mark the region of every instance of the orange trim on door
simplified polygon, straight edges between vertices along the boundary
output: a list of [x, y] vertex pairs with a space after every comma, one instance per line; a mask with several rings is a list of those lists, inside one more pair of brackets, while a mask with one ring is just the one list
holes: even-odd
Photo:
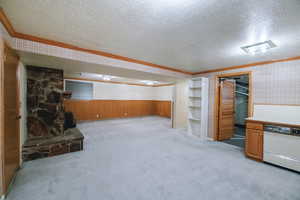
[[248, 75], [249, 81], [249, 89], [248, 94], [249, 92], [248, 101], [248, 117], [252, 117], [253, 115], [253, 88], [252, 71], [246, 71], [242, 72], [231, 73], [216, 75], [215, 78], [215, 89], [214, 112], [214, 140], [218, 140], [219, 130], [219, 118], [220, 98], [220, 91], [219, 80], [220, 78], [244, 75]]

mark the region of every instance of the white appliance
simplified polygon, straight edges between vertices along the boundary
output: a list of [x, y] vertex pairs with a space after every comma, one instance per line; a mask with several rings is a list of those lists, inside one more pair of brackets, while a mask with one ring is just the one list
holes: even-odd
[[287, 168], [300, 172], [300, 129], [276, 126], [266, 125], [264, 133], [264, 153], [263, 160], [266, 162], [281, 166]]

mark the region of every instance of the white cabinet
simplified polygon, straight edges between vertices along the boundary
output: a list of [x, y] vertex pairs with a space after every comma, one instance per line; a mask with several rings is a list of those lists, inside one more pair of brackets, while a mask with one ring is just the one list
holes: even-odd
[[199, 78], [193, 78], [189, 81], [188, 90], [188, 129], [189, 133], [199, 137], [202, 139], [207, 139], [208, 131], [208, 82], [209, 84], [208, 78], [201, 77]]

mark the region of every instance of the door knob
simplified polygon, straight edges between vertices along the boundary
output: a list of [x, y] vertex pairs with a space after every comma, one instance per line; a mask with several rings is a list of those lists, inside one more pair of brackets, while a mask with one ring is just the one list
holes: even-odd
[[16, 118], [17, 120], [21, 119], [21, 115], [18, 115]]

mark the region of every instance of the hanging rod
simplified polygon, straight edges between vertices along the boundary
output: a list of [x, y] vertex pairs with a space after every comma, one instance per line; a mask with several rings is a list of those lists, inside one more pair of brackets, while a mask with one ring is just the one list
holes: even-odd
[[236, 91], [235, 92], [242, 95], [249, 96], [248, 94], [242, 92]]
[[242, 86], [238, 84], [236, 84], [238, 87], [243, 88], [249, 90], [249, 88], [247, 87]]

